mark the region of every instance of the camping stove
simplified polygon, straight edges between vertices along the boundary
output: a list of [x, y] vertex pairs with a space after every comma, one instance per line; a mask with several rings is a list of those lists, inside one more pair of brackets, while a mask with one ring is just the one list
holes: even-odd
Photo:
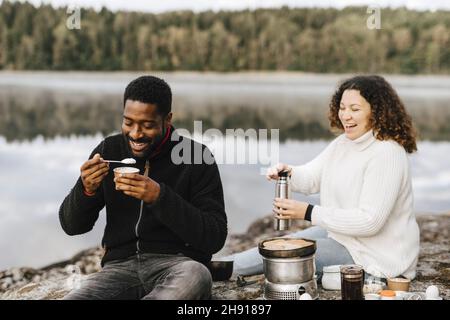
[[[311, 242], [311, 246], [287, 250], [269, 250], [264, 247], [264, 242], [274, 240], [274, 238], [262, 241], [259, 245], [259, 251], [263, 258], [263, 265], [265, 278], [264, 289], [264, 299], [277, 300], [298, 300], [303, 293], [308, 293], [314, 299], [318, 299], [317, 283], [315, 277], [315, 255], [316, 245], [315, 241], [304, 239], [305, 240]], [[279, 238], [288, 240], [290, 238]]]
[[304, 293], [309, 293], [313, 300], [318, 298], [318, 293], [316, 280], [314, 279], [307, 282], [298, 284], [278, 284], [272, 283], [266, 280], [264, 284], [264, 299], [269, 300], [299, 300], [300, 296]]

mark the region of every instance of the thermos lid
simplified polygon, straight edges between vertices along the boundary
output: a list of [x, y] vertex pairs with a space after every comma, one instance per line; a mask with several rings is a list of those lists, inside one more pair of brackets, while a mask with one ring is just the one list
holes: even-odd
[[278, 176], [281, 177], [287, 178], [288, 176], [288, 171], [282, 171], [278, 173]]

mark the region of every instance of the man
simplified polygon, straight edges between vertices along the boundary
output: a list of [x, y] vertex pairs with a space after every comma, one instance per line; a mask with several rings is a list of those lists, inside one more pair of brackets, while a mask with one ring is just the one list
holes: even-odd
[[[151, 76], [142, 76], [131, 82], [125, 89], [122, 133], [105, 138], [92, 152], [89, 160], [81, 166], [81, 175], [74, 187], [61, 205], [59, 215], [62, 227], [68, 235], [82, 234], [90, 231], [98, 218], [100, 210], [106, 205], [107, 222], [102, 242], [105, 252], [102, 262], [103, 270], [91, 275], [83, 282], [81, 288], [70, 293], [64, 299], [210, 299], [212, 283], [211, 276], [205, 265], [210, 261], [212, 255], [223, 247], [227, 234], [227, 222], [224, 206], [222, 184], [217, 166], [214, 161], [206, 161], [175, 164], [172, 158], [172, 150], [180, 143], [189, 144], [192, 150], [209, 151], [206, 147], [186, 138], [178, 136], [171, 125], [171, 89], [164, 80]], [[124, 174], [114, 179], [112, 164], [105, 163], [102, 159], [119, 160], [130, 157], [136, 159], [136, 165], [141, 174]]]

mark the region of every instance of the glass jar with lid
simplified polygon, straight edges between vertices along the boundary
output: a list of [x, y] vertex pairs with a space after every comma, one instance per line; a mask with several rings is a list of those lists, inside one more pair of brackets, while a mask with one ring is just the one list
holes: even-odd
[[363, 300], [363, 292], [364, 276], [365, 272], [362, 265], [343, 265], [340, 267], [341, 279], [341, 296], [342, 300]]
[[341, 288], [341, 280], [340, 269], [340, 265], [329, 265], [331, 266], [327, 266], [323, 267], [322, 285], [323, 289], [328, 290], [340, 290]]

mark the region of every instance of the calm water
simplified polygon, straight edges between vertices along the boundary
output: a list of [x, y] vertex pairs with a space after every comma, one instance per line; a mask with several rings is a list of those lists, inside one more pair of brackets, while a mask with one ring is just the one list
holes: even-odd
[[[40, 266], [69, 257], [81, 249], [96, 245], [100, 242], [106, 218], [101, 215], [93, 231], [85, 235], [70, 237], [64, 234], [59, 224], [57, 214], [60, 203], [77, 179], [80, 165], [100, 140], [100, 136], [76, 138], [59, 138], [46, 142], [40, 137], [31, 142], [15, 143], [6, 143], [5, 139], [0, 138], [0, 184], [7, 187], [0, 194], [0, 252], [4, 253], [0, 262], [0, 269], [15, 265]], [[220, 165], [220, 171], [223, 182], [230, 232], [243, 232], [255, 218], [266, 216], [270, 211], [275, 186], [260, 175], [258, 165]], [[446, 159], [450, 153], [450, 142], [421, 142], [419, 146], [420, 151], [411, 158], [416, 212], [441, 212], [450, 210], [450, 162]], [[280, 146], [280, 160], [292, 164], [306, 162], [326, 147], [327, 141], [290, 141]], [[318, 201], [317, 196], [307, 198], [295, 194], [296, 199], [306, 199], [314, 203]]]
[[[94, 134], [97, 125], [108, 113], [95, 114], [107, 101], [114, 105], [120, 118], [121, 103], [120, 98], [123, 88], [136, 74], [116, 74], [0, 73], [0, 120], [6, 133], [0, 134], [0, 183], [3, 187], [0, 197], [0, 270], [12, 266], [26, 266], [39, 267], [71, 256], [80, 250], [100, 243], [106, 218], [101, 215], [93, 231], [85, 235], [70, 237], [63, 233], [57, 217], [59, 205], [79, 176], [79, 167], [102, 138], [101, 134]], [[223, 114], [225, 106], [243, 113], [255, 114], [259, 108], [263, 110], [275, 110], [277, 114], [297, 115], [325, 122], [326, 105], [335, 85], [342, 76], [289, 75], [212, 75], [172, 74], [165, 77], [173, 88], [175, 116], [190, 120], [200, 117], [214, 120]], [[259, 174], [261, 165], [220, 165], [229, 222], [230, 233], [244, 232], [254, 219], [269, 214], [275, 186]], [[450, 211], [450, 163], [447, 158], [450, 153], [450, 135], [447, 140], [420, 142], [418, 153], [410, 157], [413, 179], [416, 213]], [[450, 114], [450, 80], [446, 77], [392, 77], [405, 101], [414, 101], [412, 109], [417, 118], [435, 125], [436, 121]], [[328, 144], [327, 139], [297, 141], [289, 140], [280, 144], [280, 161], [295, 164], [301, 164], [313, 158]], [[118, 129], [112, 118], [104, 123], [106, 133]], [[84, 117], [93, 124], [81, 129], [77, 122]], [[317, 204], [318, 196], [306, 198], [295, 194], [296, 199], [304, 199]], [[236, 127], [230, 119], [221, 119], [229, 128]], [[231, 118], [246, 123], [252, 118]], [[55, 109], [49, 109], [47, 101], [53, 101]], [[30, 124], [43, 123], [34, 127], [34, 131], [29, 130]], [[42, 110], [49, 112], [42, 116]], [[264, 118], [264, 112], [259, 115]]]

